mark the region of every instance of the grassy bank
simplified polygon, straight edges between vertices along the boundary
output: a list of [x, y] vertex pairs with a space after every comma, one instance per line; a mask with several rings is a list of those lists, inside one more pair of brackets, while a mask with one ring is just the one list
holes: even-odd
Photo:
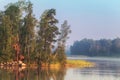
[[[65, 65], [58, 63], [60, 62], [52, 63], [49, 65], [46, 63], [47, 64], [43, 63], [42, 62], [41, 68], [45, 68], [58, 69], [62, 67], [67, 68], [79, 68], [77, 67], [82, 68], [89, 67], [93, 67], [96, 65], [94, 63], [83, 60], [67, 60]], [[25, 68], [29, 67], [32, 68], [36, 68], [39, 66], [35, 63], [32, 64], [31, 62], [30, 66], [25, 65], [27, 66], [21, 66], [23, 67], [27, 67]], [[1, 65], [1, 67], [14, 67], [14, 65], [8, 65], [10, 64], [6, 65]]]
[[[95, 65], [95, 63], [90, 62], [83, 60], [67, 60], [65, 65], [63, 66], [62, 64], [58, 63], [54, 63], [49, 65], [49, 69], [50, 68], [60, 68], [62, 66], [63, 67], [70, 68], [73, 67], [71, 68], [75, 67], [79, 67], [81, 68], [88, 67], [94, 67]], [[42, 66], [43, 67], [48, 67], [47, 65], [43, 63]]]
[[67, 67], [78, 67], [82, 68], [87, 67], [94, 67], [95, 65], [95, 63], [90, 62], [83, 60], [67, 60], [66, 68]]

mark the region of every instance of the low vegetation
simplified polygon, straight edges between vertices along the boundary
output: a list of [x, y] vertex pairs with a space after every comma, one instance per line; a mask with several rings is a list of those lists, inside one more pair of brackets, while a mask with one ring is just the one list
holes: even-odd
[[83, 60], [67, 60], [66, 68], [67, 67], [78, 67], [82, 68], [89, 67], [94, 67], [95, 65], [95, 63], [90, 62]]
[[[65, 62], [64, 66], [58, 62], [50, 64], [49, 67], [49, 68], [53, 68], [58, 69], [62, 67], [67, 68], [80, 68], [91, 67], [95, 67], [95, 63], [89, 62], [90, 61], [80, 60], [66, 60], [66, 64]], [[49, 64], [42, 63], [42, 67], [47, 67], [48, 65]], [[35, 67], [36, 67], [36, 66], [35, 65]]]

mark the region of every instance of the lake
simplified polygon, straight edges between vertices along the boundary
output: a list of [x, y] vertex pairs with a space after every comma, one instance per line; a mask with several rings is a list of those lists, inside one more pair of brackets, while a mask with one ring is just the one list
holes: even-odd
[[70, 59], [80, 59], [90, 61], [96, 63], [96, 66], [91, 68], [72, 68], [64, 69], [66, 68], [56, 69], [48, 69], [42, 68], [36, 69], [38, 68], [34, 69], [29, 69], [13, 68], [8, 69], [10, 68], [8, 68], [0, 69], [0, 80], [120, 80], [120, 59], [112, 58], [91, 58], [85, 57], [87, 58], [75, 57], [67, 57]]

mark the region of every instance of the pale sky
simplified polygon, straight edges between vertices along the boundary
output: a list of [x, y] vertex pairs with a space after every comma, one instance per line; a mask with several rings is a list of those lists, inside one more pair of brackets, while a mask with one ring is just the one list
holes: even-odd
[[[71, 26], [72, 33], [70, 34], [70, 38], [67, 43], [68, 45], [73, 43], [76, 40], [80, 40], [84, 38], [95, 39], [102, 39], [100, 38], [113, 39], [119, 37], [120, 37], [120, 0], [30, 0], [33, 4], [34, 13], [39, 20], [40, 15], [42, 14], [44, 10], [48, 9], [55, 8], [57, 13], [56, 17], [59, 21], [58, 27], [59, 26], [63, 23], [64, 20], [68, 20], [68, 22]], [[0, 10], [3, 10], [4, 6], [10, 2], [15, 2], [19, 0], [0, 0]]]

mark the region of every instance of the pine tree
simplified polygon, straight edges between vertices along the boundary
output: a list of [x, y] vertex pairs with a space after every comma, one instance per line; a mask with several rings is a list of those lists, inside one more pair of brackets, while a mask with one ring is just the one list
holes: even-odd
[[11, 49], [12, 43], [12, 34], [11, 29], [12, 27], [10, 17], [6, 15], [0, 15], [1, 20], [0, 23], [1, 21], [0, 26], [0, 53], [2, 60], [7, 61], [11, 60], [12, 59], [14, 54], [12, 52], [12, 47]]
[[41, 60], [43, 60], [43, 62], [48, 63], [52, 62], [51, 61], [52, 52], [52, 48], [54, 45], [52, 44], [56, 42], [56, 38], [59, 33], [58, 28], [56, 25], [58, 22], [58, 21], [55, 17], [56, 13], [55, 9], [49, 9], [43, 12], [45, 13], [42, 14], [39, 27], [38, 36], [37, 43], [38, 41], [38, 49], [37, 47], [38, 51], [37, 49], [38, 53], [38, 56], [37, 57]]
[[32, 5], [30, 1], [29, 4], [26, 11], [28, 11], [25, 13], [27, 13], [24, 19], [22, 24], [23, 24], [21, 28], [20, 29], [21, 41], [20, 39], [21, 43], [21, 46], [22, 52], [25, 56], [27, 58], [27, 62], [30, 63], [30, 56], [32, 56], [34, 54], [35, 50], [35, 32], [36, 20], [34, 16], [33, 17]]
[[[14, 54], [14, 57], [12, 57], [12, 59], [16, 59], [18, 61], [18, 58], [20, 54], [20, 50], [17, 50], [15, 49], [15, 45], [16, 47], [19, 48], [20, 45], [20, 43], [19, 43], [19, 28], [20, 28], [20, 21], [21, 19], [20, 18], [21, 18], [21, 15], [20, 15], [20, 9], [19, 6], [16, 5], [16, 4], [12, 4], [8, 6], [7, 9], [4, 11], [5, 15], [9, 16], [11, 22], [12, 44], [10, 47], [12, 47], [13, 50], [12, 52]], [[17, 45], [17, 46], [16, 45]]]
[[58, 47], [56, 53], [57, 51], [56, 55], [57, 53], [57, 57], [58, 61], [62, 64], [65, 64], [66, 62], [66, 57], [65, 50], [65, 46], [66, 42], [69, 37], [68, 36], [70, 32], [71, 34], [70, 25], [69, 26], [66, 20], [65, 20], [63, 24], [62, 23], [60, 32], [61, 33], [58, 40]]

